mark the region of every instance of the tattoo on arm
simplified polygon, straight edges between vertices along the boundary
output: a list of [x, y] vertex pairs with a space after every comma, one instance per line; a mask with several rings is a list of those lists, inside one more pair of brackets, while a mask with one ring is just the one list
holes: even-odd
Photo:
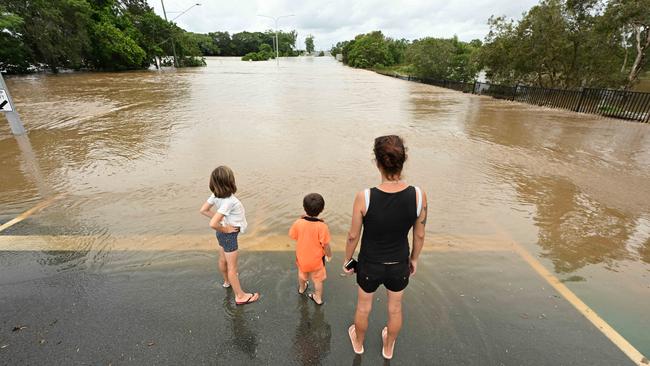
[[421, 223], [422, 225], [426, 225], [427, 217], [427, 207], [426, 204], [423, 208], [424, 215], [423, 216]]

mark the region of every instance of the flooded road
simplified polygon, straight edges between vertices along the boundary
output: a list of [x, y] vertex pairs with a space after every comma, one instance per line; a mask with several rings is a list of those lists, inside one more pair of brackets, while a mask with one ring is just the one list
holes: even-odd
[[[190, 271], [191, 263], [215, 248], [214, 240], [198, 210], [209, 194], [208, 175], [219, 164], [230, 165], [236, 174], [240, 198], [246, 207], [250, 233], [242, 237], [242, 249], [288, 251], [293, 247], [285, 234], [295, 217], [301, 214], [302, 195], [316, 190], [327, 200], [324, 215], [335, 238], [334, 247], [342, 250], [354, 193], [379, 181], [372, 160], [372, 140], [378, 135], [395, 133], [404, 137], [409, 150], [405, 179], [428, 192], [431, 216], [425, 246], [432, 250], [472, 245], [478, 248], [509, 239], [522, 245], [646, 356], [650, 353], [650, 313], [650, 125], [616, 120], [507, 102], [400, 80], [342, 66], [331, 58], [284, 59], [279, 70], [272, 62], [249, 63], [227, 58], [208, 58], [208, 68], [120, 73], [93, 73], [15, 77], [6, 80], [29, 134], [20, 140], [11, 136], [7, 122], [0, 122], [0, 225], [52, 197], [57, 197], [45, 210], [0, 232], [0, 285], [70, 273], [92, 276], [136, 276], [143, 268], [161, 266]], [[467, 251], [468, 264], [480, 262], [481, 251]], [[502, 263], [487, 258], [480, 264], [496, 270]]]

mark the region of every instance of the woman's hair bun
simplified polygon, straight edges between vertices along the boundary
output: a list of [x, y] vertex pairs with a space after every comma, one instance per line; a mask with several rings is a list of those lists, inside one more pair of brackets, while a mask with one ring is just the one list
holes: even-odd
[[405, 145], [402, 138], [396, 135], [379, 136], [375, 139], [374, 150], [375, 158], [380, 168], [389, 176], [400, 175], [407, 157]]

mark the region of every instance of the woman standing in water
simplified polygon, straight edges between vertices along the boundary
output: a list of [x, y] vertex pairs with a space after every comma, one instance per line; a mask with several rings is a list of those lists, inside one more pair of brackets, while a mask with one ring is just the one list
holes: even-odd
[[[362, 227], [363, 233], [356, 271], [358, 288], [358, 299], [354, 321], [348, 330], [354, 352], [361, 355], [364, 351], [363, 345], [368, 327], [368, 319], [372, 306], [374, 293], [381, 284], [387, 289], [388, 323], [383, 329], [381, 334], [383, 343], [382, 354], [385, 359], [392, 359], [396, 339], [402, 326], [402, 296], [411, 276], [416, 273], [418, 260], [424, 242], [427, 207], [426, 195], [417, 187], [409, 185], [400, 178], [407, 155], [403, 141], [398, 135], [376, 137], [374, 144], [374, 152], [376, 164], [381, 176], [381, 183], [377, 186], [357, 193], [354, 200], [351, 226], [346, 245], [345, 263], [352, 259], [359, 241]], [[408, 232], [413, 228], [413, 249], [409, 250]], [[344, 264], [344, 271], [349, 274], [354, 271], [346, 269]]]

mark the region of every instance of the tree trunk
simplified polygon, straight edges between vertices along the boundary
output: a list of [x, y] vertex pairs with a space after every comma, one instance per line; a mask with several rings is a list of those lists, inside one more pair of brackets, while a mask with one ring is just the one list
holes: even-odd
[[623, 63], [621, 69], [621, 73], [624, 73], [627, 65], [629, 51], [627, 41], [627, 32], [623, 32], [622, 34], [623, 44], [625, 51]]
[[[639, 24], [634, 25], [634, 30], [636, 43], [636, 47], [637, 53], [633, 64], [628, 77], [628, 82], [625, 89], [630, 89], [638, 79], [641, 72], [645, 65], [646, 61], [646, 52], [650, 44], [650, 30], [647, 26], [645, 30], [642, 30], [642, 26], [643, 25]], [[645, 31], [645, 35], [643, 35], [644, 31]]]

